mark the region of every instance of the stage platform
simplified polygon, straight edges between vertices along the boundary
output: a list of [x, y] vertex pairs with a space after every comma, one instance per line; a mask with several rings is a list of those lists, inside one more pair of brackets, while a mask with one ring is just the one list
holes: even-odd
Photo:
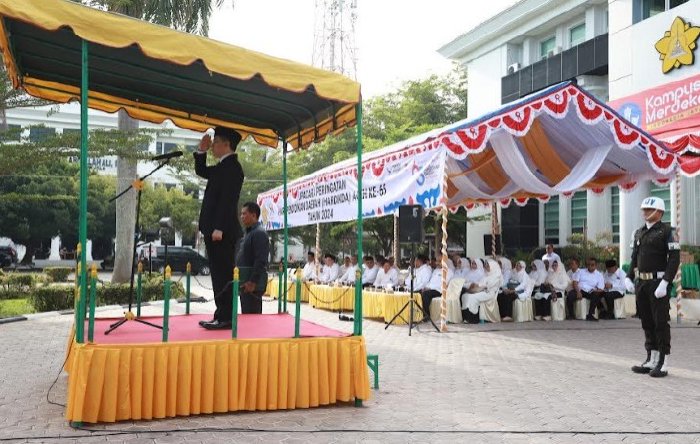
[[[198, 326], [198, 320], [209, 319], [211, 315], [190, 315], [170, 316], [169, 342], [161, 343], [162, 331], [136, 322], [129, 322], [110, 334], [104, 335], [105, 328], [118, 319], [97, 319], [95, 323], [94, 343], [79, 344], [73, 341], [69, 344], [66, 368], [69, 374], [68, 398], [66, 417], [69, 421], [89, 423], [161, 418], [223, 412], [306, 408], [369, 398], [370, 392], [365, 342], [363, 336], [353, 336], [306, 321], [300, 321], [301, 338], [294, 338], [294, 317], [286, 314], [260, 315], [238, 315], [238, 339], [231, 339], [231, 330], [209, 331]], [[162, 324], [161, 317], [146, 317], [151, 323]]]

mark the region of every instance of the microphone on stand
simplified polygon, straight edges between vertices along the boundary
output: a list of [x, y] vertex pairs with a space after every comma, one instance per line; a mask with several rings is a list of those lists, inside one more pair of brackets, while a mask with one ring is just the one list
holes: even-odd
[[183, 156], [184, 153], [181, 151], [174, 151], [172, 152], [155, 156], [151, 158], [151, 160], [156, 161], [164, 160], [168, 160], [172, 158]]

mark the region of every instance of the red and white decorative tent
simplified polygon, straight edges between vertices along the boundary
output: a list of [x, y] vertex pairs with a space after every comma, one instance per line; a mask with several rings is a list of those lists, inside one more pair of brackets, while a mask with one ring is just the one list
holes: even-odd
[[[365, 218], [395, 213], [400, 204], [419, 203], [444, 215], [442, 245], [444, 261], [447, 256], [446, 221], [448, 212], [455, 212], [458, 208], [498, 202], [505, 206], [513, 202], [523, 206], [531, 197], [547, 201], [551, 195], [562, 194], [566, 196], [583, 189], [598, 191], [617, 184], [623, 192], [633, 189], [640, 180], [653, 180], [663, 184], [671, 179], [679, 163], [677, 154], [575, 84], [564, 82], [509, 104], [491, 113], [475, 119], [467, 119], [420, 135], [366, 155], [361, 172], [363, 183], [393, 184], [384, 195], [364, 197], [376, 210], [365, 213]], [[349, 160], [325, 168], [314, 174], [290, 182], [290, 206], [298, 196], [315, 196], [313, 192], [303, 192], [320, 184], [357, 179], [357, 170]], [[258, 200], [264, 209], [279, 199], [282, 189], [274, 189], [259, 195]], [[342, 211], [335, 211], [324, 223], [345, 220]], [[431, 176], [440, 182], [433, 194], [429, 183]], [[446, 322], [445, 288], [443, 288], [443, 329]], [[333, 206], [338, 200], [319, 201], [320, 209], [326, 201]], [[392, 187], [401, 188], [400, 192], [392, 193]], [[414, 181], [425, 188], [415, 188]], [[333, 190], [343, 187], [335, 184]]]

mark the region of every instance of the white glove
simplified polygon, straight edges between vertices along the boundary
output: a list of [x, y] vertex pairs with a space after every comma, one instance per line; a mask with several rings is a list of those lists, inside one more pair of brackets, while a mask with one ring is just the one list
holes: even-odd
[[625, 281], [625, 286], [627, 291], [631, 293], [634, 293], [635, 291], [635, 287], [633, 282], [628, 278], [626, 278]]
[[666, 296], [667, 294], [667, 290], [668, 282], [665, 280], [661, 280], [661, 281], [658, 286], [654, 293], [655, 297], [658, 298], [662, 298]]

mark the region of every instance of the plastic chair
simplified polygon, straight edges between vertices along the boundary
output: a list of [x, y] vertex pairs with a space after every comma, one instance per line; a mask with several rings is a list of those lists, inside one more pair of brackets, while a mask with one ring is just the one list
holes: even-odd
[[[454, 323], [462, 323], [463, 319], [461, 309], [461, 292], [465, 280], [462, 278], [454, 278], [449, 282], [446, 295], [447, 311], [447, 322]], [[441, 298], [433, 298], [428, 308], [433, 322], [439, 322], [441, 313]]]

